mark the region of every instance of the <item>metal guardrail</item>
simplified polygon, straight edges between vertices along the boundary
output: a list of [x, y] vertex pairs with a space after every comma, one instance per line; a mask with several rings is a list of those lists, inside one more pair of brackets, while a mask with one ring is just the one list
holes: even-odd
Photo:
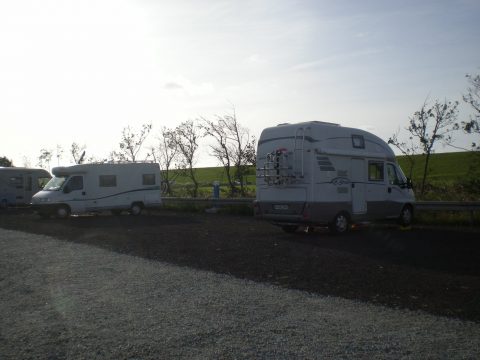
[[[443, 201], [419, 201], [415, 203], [415, 209], [418, 211], [450, 211], [459, 212], [464, 211], [473, 212], [480, 211], [480, 201], [476, 202]], [[163, 197], [163, 202], [167, 204], [195, 204], [209, 206], [224, 206], [247, 205], [252, 205], [255, 198], [222, 198], [218, 199], [212, 198], [193, 198], [171, 197]]]
[[194, 205], [215, 206], [219, 207], [224, 206], [252, 205], [255, 198], [226, 198], [222, 199], [208, 198], [193, 198], [171, 197], [163, 197], [162, 200], [165, 204], [184, 204], [189, 205], [196, 204]]
[[476, 211], [480, 211], [480, 202], [469, 202], [447, 201], [418, 201], [415, 205], [415, 209], [422, 211], [471, 211], [469, 212]]

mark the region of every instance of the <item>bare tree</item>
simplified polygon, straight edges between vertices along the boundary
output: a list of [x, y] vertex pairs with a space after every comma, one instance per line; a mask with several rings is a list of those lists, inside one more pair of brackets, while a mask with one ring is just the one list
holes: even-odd
[[[245, 177], [248, 172], [249, 166], [254, 165], [256, 160], [256, 143], [255, 138], [251, 137], [248, 129], [240, 125], [236, 116], [235, 107], [232, 114], [221, 116], [216, 116], [216, 120], [212, 121], [202, 118], [202, 127], [206, 135], [213, 137], [216, 143], [210, 146], [213, 154], [223, 165], [229, 183], [231, 195], [234, 195], [237, 190], [236, 183], [240, 184], [240, 193], [245, 196]], [[232, 166], [234, 170], [232, 175]]]
[[64, 152], [64, 150], [62, 146], [58, 144], [57, 143], [56, 147], [57, 166], [61, 165], [60, 164], [60, 159], [61, 159]]
[[70, 153], [72, 157], [75, 164], [80, 164], [84, 161], [83, 160], [85, 153], [86, 146], [84, 145], [79, 145], [78, 143], [74, 142], [71, 145], [70, 149]]
[[232, 157], [235, 150], [228, 133], [228, 127], [226, 124], [226, 120], [224, 117], [216, 116], [216, 121], [212, 121], [201, 117], [202, 124], [201, 127], [204, 131], [204, 136], [210, 136], [216, 141], [210, 147], [213, 156], [221, 163], [224, 168], [230, 190], [230, 194], [233, 195], [236, 191], [235, 180], [234, 182], [232, 171]]
[[162, 126], [159, 136], [157, 138], [158, 142], [156, 147], [152, 146], [150, 150], [155, 162], [159, 163], [160, 167], [162, 170], [164, 189], [161, 190], [168, 195], [172, 195], [171, 182], [178, 176], [178, 172], [172, 173], [171, 169], [173, 168], [178, 157], [179, 152], [178, 147], [175, 141], [175, 131]]
[[[464, 131], [471, 134], [475, 134], [480, 135], [480, 75], [473, 76], [468, 74], [466, 76], [470, 85], [467, 89], [467, 94], [463, 94], [463, 100], [472, 107], [474, 113], [470, 116], [470, 120], [466, 122], [462, 120], [462, 127]], [[480, 145], [477, 141], [472, 143], [472, 148], [476, 150], [480, 150]]]
[[29, 168], [31, 167], [31, 163], [29, 158], [27, 156], [23, 156], [22, 159], [23, 168], [24, 167]]
[[233, 159], [235, 167], [235, 178], [239, 183], [242, 196], [245, 196], [245, 176], [248, 174], [248, 166], [255, 165], [256, 143], [255, 139], [251, 137], [248, 129], [240, 125], [236, 116], [235, 108], [233, 108], [233, 113], [224, 117], [226, 120], [227, 127], [232, 137], [235, 146], [235, 150], [233, 154]]
[[197, 197], [199, 184], [196, 176], [196, 172], [194, 168], [198, 147], [198, 141], [201, 136], [199, 132], [200, 128], [191, 120], [182, 123], [174, 129], [174, 135], [172, 139], [179, 152], [179, 165], [184, 174], [192, 180], [193, 184], [193, 188], [191, 194], [193, 197]]
[[429, 108], [426, 100], [421, 109], [410, 118], [408, 130], [413, 137], [419, 140], [421, 150], [425, 156], [425, 161], [422, 179], [421, 194], [424, 194], [426, 180], [428, 172], [429, 159], [433, 151], [434, 145], [438, 142], [445, 144], [451, 144], [452, 140], [451, 134], [455, 129], [458, 112], [457, 108], [459, 104], [458, 101], [452, 102], [446, 100], [442, 103], [435, 99], [434, 104]]
[[122, 132], [122, 136], [121, 140], [119, 144], [119, 151], [114, 151], [110, 154], [113, 161], [120, 161], [135, 162], [145, 140], [148, 136], [152, 128], [152, 124], [143, 124], [140, 130], [136, 132], [129, 126], [125, 127]]
[[413, 136], [409, 136], [409, 142], [400, 142], [399, 137], [400, 129], [398, 129], [396, 133], [395, 133], [388, 139], [388, 143], [396, 147], [406, 158], [409, 164], [409, 168], [408, 175], [410, 179], [413, 177], [413, 170], [415, 163], [415, 156], [419, 150], [419, 146], [413, 142]]
[[52, 150], [44, 149], [44, 148], [40, 150], [40, 154], [38, 158], [38, 162], [37, 165], [42, 168], [49, 170], [50, 170], [50, 163], [53, 155], [53, 151]]

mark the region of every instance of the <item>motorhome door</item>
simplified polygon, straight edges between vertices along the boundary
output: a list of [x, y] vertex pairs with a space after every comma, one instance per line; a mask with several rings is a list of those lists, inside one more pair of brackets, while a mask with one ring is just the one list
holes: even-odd
[[406, 186], [406, 179], [403, 179], [402, 175], [395, 165], [396, 164], [391, 163], [387, 163], [387, 171], [388, 185], [387, 192], [388, 212], [387, 216], [391, 217], [395, 217], [399, 215], [402, 208], [408, 198], [408, 190]]
[[366, 177], [366, 168], [364, 159], [352, 159], [351, 164], [351, 178], [352, 210], [353, 214], [361, 214], [367, 212], [366, 193], [365, 183]]
[[63, 188], [63, 192], [65, 196], [65, 201], [70, 207], [73, 212], [84, 212], [86, 205], [86, 194], [84, 186], [84, 179], [83, 175], [73, 175], [69, 177], [67, 182]]
[[31, 174], [29, 174], [25, 176], [24, 193], [25, 202], [30, 204], [33, 194], [36, 192], [34, 188], [33, 190], [33, 178]]

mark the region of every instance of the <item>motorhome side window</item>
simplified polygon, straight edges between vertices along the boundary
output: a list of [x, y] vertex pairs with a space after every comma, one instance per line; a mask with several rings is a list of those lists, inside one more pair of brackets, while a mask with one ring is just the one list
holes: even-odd
[[38, 188], [41, 189], [43, 189], [48, 182], [49, 182], [50, 178], [41, 177], [37, 179]]
[[80, 190], [83, 189], [83, 177], [81, 176], [71, 176], [69, 180], [64, 189], [68, 192], [76, 190]]
[[383, 181], [384, 179], [384, 166], [383, 162], [381, 162], [369, 161], [368, 169], [368, 173], [369, 181]]
[[18, 189], [22, 189], [23, 187], [23, 176], [18, 176], [16, 177], [11, 177], [10, 180], [10, 186], [14, 187]]
[[31, 176], [27, 176], [27, 178], [25, 186], [25, 190], [28, 191], [32, 191], [32, 178]]
[[102, 187], [116, 187], [117, 185], [116, 179], [116, 175], [100, 175], [99, 178], [99, 186]]
[[143, 181], [143, 185], [155, 185], [155, 174], [144, 174], [142, 175]]

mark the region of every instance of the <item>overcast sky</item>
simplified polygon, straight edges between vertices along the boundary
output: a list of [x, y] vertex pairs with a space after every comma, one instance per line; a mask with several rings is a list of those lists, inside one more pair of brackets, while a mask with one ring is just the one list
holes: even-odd
[[[409, 117], [422, 105], [426, 98], [460, 100], [467, 87], [466, 73], [480, 74], [480, 0], [424, 1], [330, 1], [246, 0], [236, 1], [182, 0], [112, 0], [50, 1], [0, 0], [0, 155], [13, 159], [15, 166], [23, 166], [25, 156], [35, 167], [41, 148], [55, 149], [57, 144], [65, 147], [64, 164], [71, 162], [68, 150], [72, 142], [87, 145], [87, 155], [103, 159], [118, 146], [122, 130], [127, 125], [139, 129], [141, 124], [152, 123], [154, 134], [162, 126], [173, 127], [186, 120], [229, 113], [234, 104], [239, 121], [258, 137], [262, 129], [279, 123], [318, 120], [366, 129], [385, 139], [398, 129], [406, 127]], [[205, 148], [199, 165], [212, 165]], [[469, 139], [458, 135], [458, 144], [467, 146]], [[461, 117], [468, 118], [468, 107], [462, 107]]]

